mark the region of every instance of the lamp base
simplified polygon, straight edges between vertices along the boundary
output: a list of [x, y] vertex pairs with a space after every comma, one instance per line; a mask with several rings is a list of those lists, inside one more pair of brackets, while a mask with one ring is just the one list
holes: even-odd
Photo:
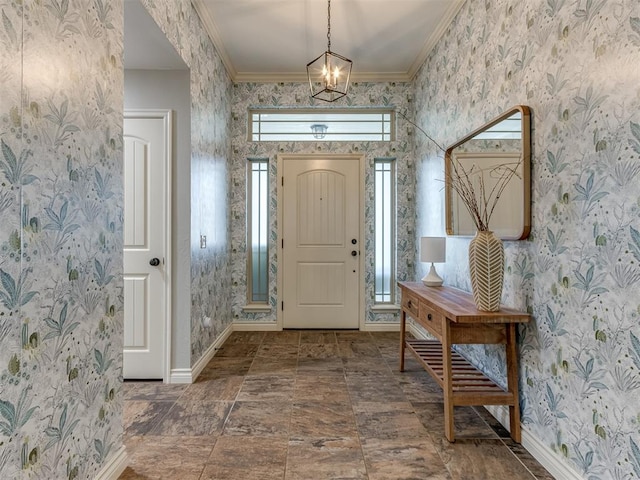
[[442, 286], [443, 280], [437, 273], [432, 262], [429, 273], [424, 277], [423, 277], [422, 281], [425, 286], [434, 287]]

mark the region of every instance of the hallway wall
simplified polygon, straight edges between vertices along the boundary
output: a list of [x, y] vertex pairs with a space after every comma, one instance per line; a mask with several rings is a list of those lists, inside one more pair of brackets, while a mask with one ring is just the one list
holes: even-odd
[[2, 143], [0, 157], [0, 479], [28, 479], [94, 478], [105, 462], [120, 452], [122, 431], [121, 361], [122, 343], [122, 102], [122, 2], [110, 2], [103, 7], [86, 8], [85, 1], [71, 1], [66, 9], [43, 3], [0, 0], [3, 21], [0, 27], [0, 139]]
[[[640, 477], [640, 432], [637, 419], [640, 408], [640, 268], [640, 67], [640, 5], [637, 0], [584, 1], [502, 0], [495, 2], [468, 0], [421, 69], [415, 82], [417, 123], [442, 144], [447, 146], [515, 104], [526, 104], [532, 108], [532, 234], [527, 242], [506, 242], [506, 273], [503, 303], [533, 313], [533, 323], [520, 330], [521, 380], [521, 406], [526, 430], [556, 454], [560, 461], [586, 479], [619, 479]], [[443, 154], [418, 133], [418, 223], [416, 235], [444, 234], [443, 195], [438, 186], [443, 174]], [[467, 250], [469, 239], [448, 237], [447, 263], [443, 271], [446, 283], [469, 290]], [[499, 349], [465, 348], [466, 355], [504, 384], [504, 363]]]
[[[191, 285], [190, 365], [193, 366], [231, 323], [230, 249], [229, 214], [229, 174], [232, 83], [221, 60], [189, 0], [141, 0], [144, 5], [191, 71], [191, 221], [190, 225]], [[200, 235], [207, 235], [207, 245], [206, 249], [200, 249]], [[205, 326], [205, 317], [211, 318], [211, 326]]]

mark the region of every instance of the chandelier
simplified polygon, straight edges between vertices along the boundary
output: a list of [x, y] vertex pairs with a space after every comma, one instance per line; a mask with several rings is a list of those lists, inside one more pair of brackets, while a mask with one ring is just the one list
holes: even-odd
[[331, 0], [328, 0], [328, 25], [327, 36], [328, 42], [327, 51], [322, 54], [312, 61], [308, 63], [306, 67], [311, 91], [311, 97], [328, 102], [333, 102], [347, 95], [352, 65], [352, 61], [341, 55], [331, 52]]

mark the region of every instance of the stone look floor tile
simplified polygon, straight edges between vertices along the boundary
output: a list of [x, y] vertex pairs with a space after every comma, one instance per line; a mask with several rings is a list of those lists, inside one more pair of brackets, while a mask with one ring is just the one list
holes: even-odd
[[284, 478], [288, 440], [287, 438], [271, 438], [243, 436], [244, 437], [224, 436], [218, 439], [212, 453], [207, 462], [200, 480], [280, 480]]
[[370, 375], [365, 376], [349, 375], [346, 379], [351, 399], [354, 403], [361, 402], [406, 402], [404, 394], [395, 378], [390, 376]]
[[254, 357], [258, 351], [259, 345], [255, 344], [224, 344], [216, 354], [216, 356], [223, 357]]
[[380, 357], [380, 351], [375, 343], [351, 341], [338, 341], [338, 350], [340, 358], [371, 358]]
[[353, 405], [356, 417], [360, 438], [396, 439], [399, 438], [429, 438], [427, 431], [419, 420], [411, 404], [407, 402], [361, 402]]
[[408, 439], [402, 438], [389, 440], [373, 439], [366, 439], [362, 441], [364, 454], [369, 480], [411, 480], [418, 479], [441, 480], [450, 480], [451, 478], [447, 469], [430, 439]]
[[125, 381], [123, 384], [124, 400], [131, 400], [166, 401], [174, 401], [178, 400], [188, 385], [170, 385], [166, 384], [161, 381]]
[[236, 344], [261, 344], [265, 336], [265, 332], [248, 332], [237, 331], [231, 333], [231, 334], [224, 343], [225, 345]]
[[443, 436], [436, 444], [439, 454], [450, 473], [452, 480], [483, 479], [534, 480], [536, 479], [523, 464], [517, 460], [513, 453], [506, 448], [503, 442], [498, 439], [494, 440], [468, 440], [462, 439], [450, 444]]
[[164, 418], [173, 406], [173, 402], [154, 402], [138, 400], [124, 402], [123, 414], [123, 426], [127, 435], [146, 435]]
[[325, 359], [319, 358], [312, 358], [300, 357], [298, 360], [298, 375], [305, 375], [309, 374], [314, 375], [335, 375], [344, 376], [345, 371], [343, 363], [340, 358], [329, 358]]
[[454, 417], [457, 441], [451, 445], [443, 436], [444, 425], [441, 389], [411, 354], [406, 355], [404, 372], [399, 372], [399, 333], [373, 333], [350, 331], [285, 331], [281, 332], [234, 332], [192, 385], [165, 385], [158, 382], [128, 382], [123, 386], [125, 443], [131, 462], [121, 479], [238, 480], [336, 480], [340, 479], [377, 480], [552, 480], [551, 476], [519, 445], [513, 442], [504, 428], [482, 407], [457, 408]]
[[255, 401], [262, 400], [267, 401], [280, 400], [284, 402], [292, 400], [295, 382], [295, 378], [289, 376], [271, 375], [252, 375], [246, 377], [237, 398], [238, 401]]
[[332, 438], [294, 438], [289, 439], [288, 456], [285, 480], [367, 480], [367, 475], [362, 452], [358, 439], [349, 437], [345, 438], [338, 437]]
[[254, 376], [266, 375], [287, 376], [292, 377], [296, 375], [297, 371], [298, 362], [297, 358], [276, 359], [272, 358], [262, 358], [256, 357], [256, 358], [248, 372], [247, 375]]
[[200, 383], [211, 379], [222, 378], [232, 376], [243, 376], [247, 374], [253, 362], [253, 357], [242, 357], [238, 358], [234, 357], [214, 357], [210, 363], [206, 366], [198, 377], [195, 383]]
[[[456, 406], [454, 409], [454, 429], [455, 439], [499, 439], [497, 435], [472, 407], [466, 407]], [[444, 403], [412, 403], [412, 404], [420, 420], [433, 438], [444, 437]]]
[[182, 437], [178, 443], [174, 437], [148, 437], [131, 455], [129, 465], [125, 471], [119, 478], [123, 480], [144, 479], [152, 479], [173, 480], [177, 478], [181, 480], [198, 480], [203, 472], [205, 463], [209, 457], [215, 442], [203, 442], [201, 438]]
[[299, 374], [296, 379], [293, 398], [295, 402], [304, 401], [328, 401], [346, 403], [350, 403], [350, 396], [344, 376], [326, 375], [301, 375]]
[[289, 402], [277, 401], [273, 402], [261, 401], [236, 401], [224, 427], [223, 435], [237, 435], [271, 437], [288, 437], [289, 431], [291, 412], [291, 405]]
[[205, 382], [200, 382], [189, 385], [185, 390], [180, 399], [181, 401], [196, 402], [203, 402], [217, 400], [234, 401], [244, 381], [244, 376], [229, 376], [221, 378], [211, 379]]
[[279, 331], [277, 332], [266, 332], [262, 343], [263, 345], [276, 343], [277, 344], [288, 344], [299, 345], [300, 341], [300, 331]]
[[300, 345], [299, 352], [299, 357], [302, 358], [335, 359], [340, 359], [338, 343], [327, 343], [321, 344], [305, 343]]
[[256, 353], [256, 357], [263, 357], [277, 359], [298, 359], [298, 345], [294, 344], [287, 344], [271, 343], [261, 345]]
[[321, 402], [313, 401], [303, 401], [301, 402], [294, 402], [291, 418], [290, 435], [294, 437], [357, 437], [357, 432], [355, 418], [350, 402], [341, 403], [330, 401]]
[[157, 425], [148, 435], [173, 436], [200, 436], [219, 435], [226, 419], [233, 404], [232, 402], [216, 401], [199, 402], [179, 401], [174, 404], [172, 409], [167, 413], [162, 422]]
[[335, 332], [313, 331], [301, 331], [300, 342], [302, 344], [308, 343], [319, 344], [333, 344], [337, 342], [336, 336]]

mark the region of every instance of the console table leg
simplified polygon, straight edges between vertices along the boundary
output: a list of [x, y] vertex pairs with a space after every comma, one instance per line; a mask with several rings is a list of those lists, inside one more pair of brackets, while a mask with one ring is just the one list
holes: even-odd
[[400, 350], [399, 371], [402, 372], [404, 371], [405, 351], [405, 339], [406, 335], [405, 331], [406, 325], [406, 313], [403, 309], [401, 312], [400, 339]]
[[512, 439], [518, 443], [521, 443], [521, 430], [520, 409], [519, 405], [518, 364], [516, 336], [516, 330], [517, 326], [511, 323], [506, 325], [507, 338], [506, 347], [507, 376], [508, 386], [508, 390], [513, 396], [513, 405], [509, 405], [510, 427], [510, 432]]
[[445, 436], [449, 442], [455, 442], [454, 429], [454, 414], [452, 376], [452, 364], [451, 345], [450, 326], [449, 321], [445, 321], [442, 341], [443, 376], [444, 412]]

